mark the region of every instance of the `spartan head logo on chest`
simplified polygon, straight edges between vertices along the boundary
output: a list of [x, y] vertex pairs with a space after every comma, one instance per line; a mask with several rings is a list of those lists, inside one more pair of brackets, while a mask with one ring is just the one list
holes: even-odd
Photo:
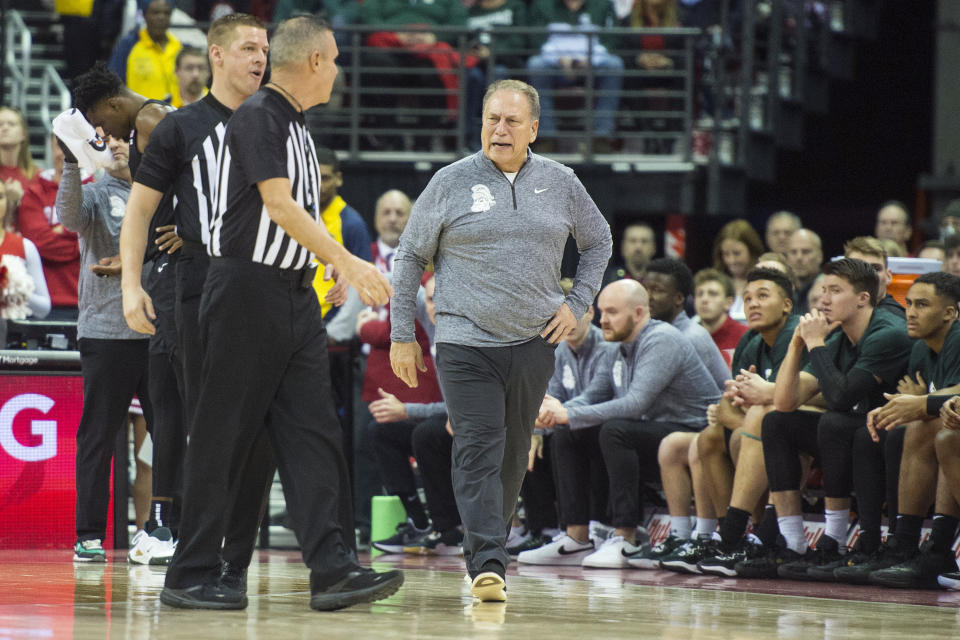
[[496, 204], [494, 197], [487, 186], [482, 184], [478, 184], [471, 187], [473, 202], [471, 209], [472, 212], [484, 212], [490, 210], [491, 207]]

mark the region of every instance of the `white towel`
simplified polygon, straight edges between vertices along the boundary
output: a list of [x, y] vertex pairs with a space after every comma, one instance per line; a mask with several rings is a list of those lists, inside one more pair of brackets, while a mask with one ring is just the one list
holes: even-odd
[[99, 168], [109, 168], [113, 162], [113, 156], [104, 139], [99, 136], [94, 128], [78, 110], [72, 108], [58, 115], [53, 121], [53, 133], [64, 142], [77, 159], [80, 167], [93, 171]]

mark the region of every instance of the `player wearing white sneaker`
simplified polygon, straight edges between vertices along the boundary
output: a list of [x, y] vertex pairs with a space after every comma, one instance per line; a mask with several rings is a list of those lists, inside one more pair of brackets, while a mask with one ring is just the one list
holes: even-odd
[[102, 547], [102, 543], [100, 539], [77, 541], [74, 547], [74, 553], [73, 562], [97, 562], [101, 563], [106, 562], [106, 557], [105, 552]]
[[176, 544], [169, 529], [165, 527], [159, 527], [149, 534], [144, 530], [137, 531], [132, 540], [133, 544], [128, 553], [128, 561], [132, 564], [161, 566], [169, 564], [175, 552]]
[[586, 568], [609, 568], [613, 569], [630, 568], [629, 560], [635, 554], [640, 551], [640, 547], [629, 542], [619, 535], [615, 535], [603, 542], [595, 552], [583, 558], [581, 565]]
[[128, 561], [132, 564], [149, 564], [149, 549], [152, 544], [146, 531], [142, 529], [138, 529], [132, 539], [132, 543], [128, 553]]
[[518, 555], [517, 560], [519, 564], [570, 566], [580, 566], [584, 558], [594, 553], [597, 548], [594, 540], [590, 539], [586, 542], [580, 542], [566, 534], [562, 534], [551, 542], [538, 548], [522, 552]]

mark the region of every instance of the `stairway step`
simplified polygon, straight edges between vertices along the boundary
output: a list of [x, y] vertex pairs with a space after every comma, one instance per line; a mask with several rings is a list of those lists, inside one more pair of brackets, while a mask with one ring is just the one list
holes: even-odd
[[32, 51], [31, 56], [34, 61], [39, 60], [53, 60], [63, 58], [63, 46], [59, 42], [51, 43], [39, 43], [34, 41], [32, 45]]
[[44, 23], [59, 22], [58, 18], [56, 14], [50, 11], [23, 9], [16, 9], [20, 14], [21, 18], [27, 23]]

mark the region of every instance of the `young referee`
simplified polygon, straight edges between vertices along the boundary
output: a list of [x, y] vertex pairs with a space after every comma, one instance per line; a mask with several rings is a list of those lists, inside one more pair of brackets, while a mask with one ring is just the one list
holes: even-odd
[[[200, 297], [208, 266], [207, 248], [215, 189], [216, 157], [228, 120], [239, 105], [258, 90], [266, 68], [268, 44], [266, 28], [260, 20], [248, 14], [234, 13], [212, 22], [207, 38], [213, 78], [210, 92], [203, 99], [168, 114], [153, 130], [136, 174], [120, 241], [123, 264], [124, 313], [131, 328], [146, 334], [154, 332], [154, 301], [140, 285], [140, 261], [147, 240], [150, 217], [160, 201], [171, 194], [176, 205], [172, 214], [183, 245], [173, 266], [175, 270], [173, 304], [177, 377], [182, 396], [186, 428], [158, 463], [179, 469], [185, 453], [186, 434], [191, 432], [200, 383], [202, 350], [198, 320]], [[276, 467], [266, 438], [256, 448], [235, 491], [246, 496], [261, 496], [261, 503], [232, 510], [222, 554], [224, 581], [241, 591], [245, 590], [245, 573], [253, 551], [266, 496]]]

